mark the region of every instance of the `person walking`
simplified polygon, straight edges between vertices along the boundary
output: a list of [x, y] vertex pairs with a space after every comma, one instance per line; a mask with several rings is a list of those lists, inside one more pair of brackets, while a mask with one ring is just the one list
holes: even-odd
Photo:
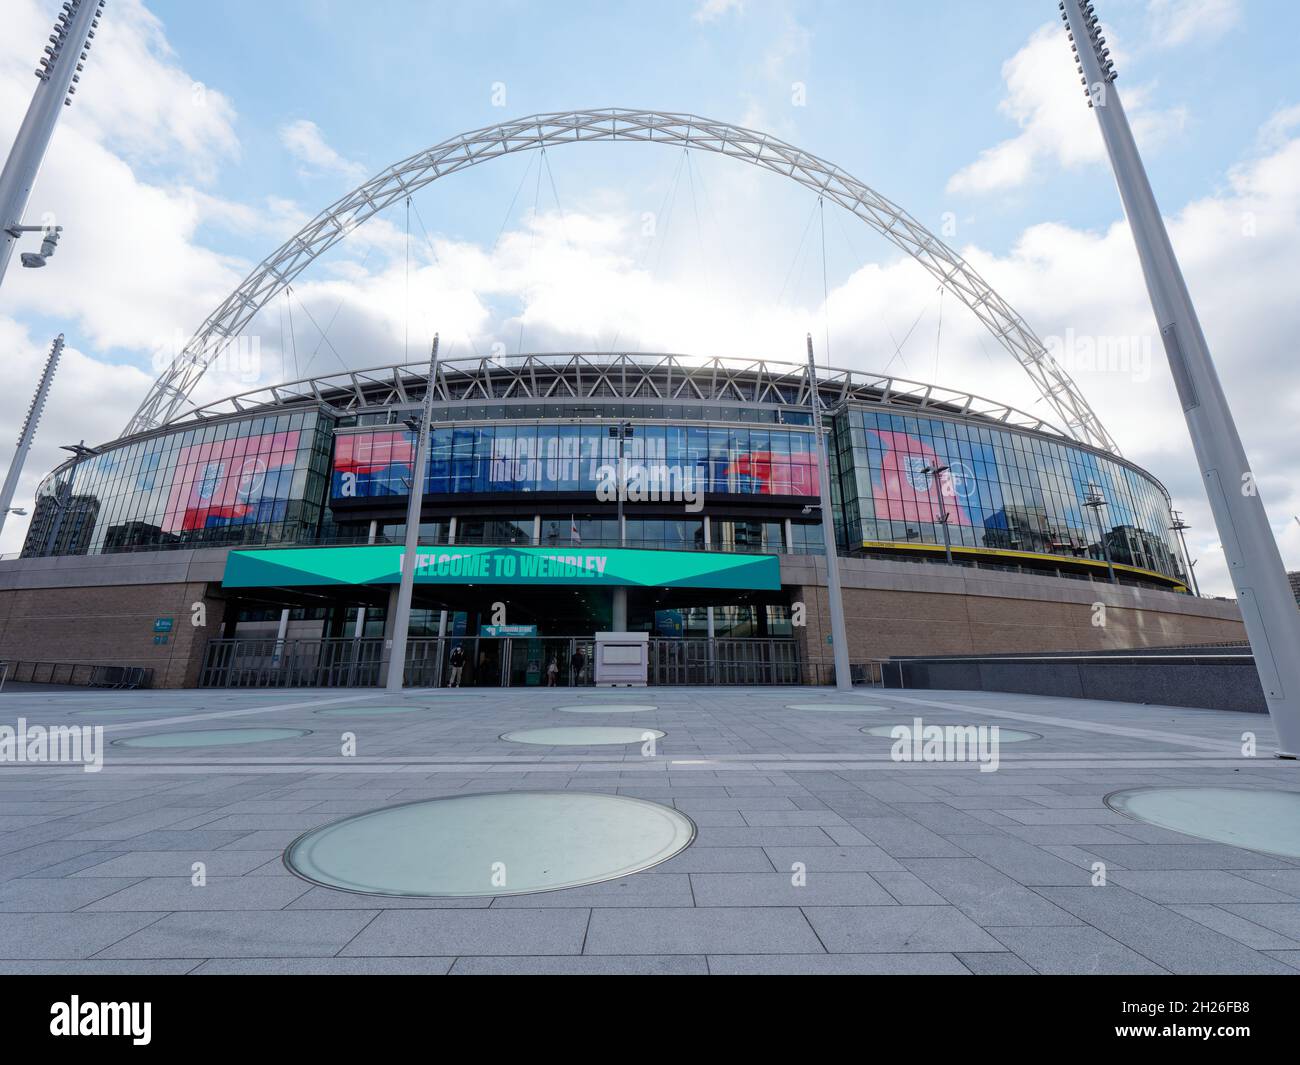
[[582, 684], [582, 677], [586, 662], [585, 656], [580, 648], [576, 650], [571, 659], [571, 676], [572, 684], [576, 686]]
[[555, 687], [558, 683], [559, 668], [556, 658], [552, 656], [547, 667], [547, 676], [548, 686]]
[[449, 658], [450, 672], [449, 687], [460, 687], [463, 669], [465, 662], [465, 652], [459, 644], [454, 647]]

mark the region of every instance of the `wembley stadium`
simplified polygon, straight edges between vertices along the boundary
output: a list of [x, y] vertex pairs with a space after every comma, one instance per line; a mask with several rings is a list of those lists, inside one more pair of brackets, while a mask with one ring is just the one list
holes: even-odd
[[[79, 450], [41, 482], [21, 558], [0, 564], [0, 616], [13, 677], [80, 681], [109, 674], [160, 687], [377, 685], [390, 652], [420, 416], [427, 398], [432, 421], [420, 500], [419, 565], [411, 607], [406, 682], [445, 684], [455, 651], [467, 685], [591, 684], [592, 638], [602, 630], [648, 634], [649, 683], [826, 683], [832, 671], [814, 408], [825, 424], [831, 509], [853, 670], [869, 674], [890, 656], [1154, 647], [1232, 641], [1243, 633], [1235, 606], [1192, 595], [1167, 491], [1153, 475], [1124, 459], [1072, 382], [1020, 317], [954, 252], [903, 210], [832, 165], [768, 136], [690, 116], [612, 110], [539, 116], [458, 136], [387, 169], [328, 208], [254, 270], [209, 319], [155, 385], [120, 438]], [[502, 154], [556, 144], [615, 139], [654, 140], [728, 155], [787, 176], [851, 211], [940, 279], [1024, 367], [1057, 419], [1054, 423], [974, 394], [857, 370], [712, 355], [572, 352], [458, 358], [372, 367], [277, 384], [197, 406], [188, 398], [207, 365], [296, 274], [372, 215], [438, 177]], [[602, 490], [613, 468], [624, 470], [622, 499]]]

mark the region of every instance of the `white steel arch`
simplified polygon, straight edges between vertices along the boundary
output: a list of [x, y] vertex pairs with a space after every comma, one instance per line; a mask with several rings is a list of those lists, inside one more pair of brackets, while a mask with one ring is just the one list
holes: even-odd
[[956, 253], [906, 211], [834, 165], [769, 135], [687, 114], [621, 109], [601, 109], [536, 115], [461, 134], [388, 167], [326, 208], [267, 258], [212, 312], [183, 350], [156, 381], [126, 428], [128, 435], [176, 420], [205, 369], [266, 303], [279, 294], [306, 266], [375, 214], [439, 178], [504, 155], [563, 144], [613, 140], [654, 142], [715, 152], [782, 174], [851, 212], [912, 257], [976, 315], [996, 340], [1018, 360], [1072, 437], [1116, 454], [1119, 450], [1066, 371], [1057, 364], [1028, 324]]

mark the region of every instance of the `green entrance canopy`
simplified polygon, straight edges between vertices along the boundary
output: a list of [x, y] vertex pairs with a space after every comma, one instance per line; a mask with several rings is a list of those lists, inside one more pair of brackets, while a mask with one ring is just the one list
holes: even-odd
[[[452, 546], [420, 548], [414, 580], [420, 584], [559, 585], [674, 587], [776, 591], [780, 588], [779, 559], [774, 555], [735, 554], [660, 550], [529, 547]], [[228, 556], [222, 583], [226, 588], [377, 584], [398, 584], [404, 548], [398, 545], [367, 545], [361, 546], [232, 550]]]

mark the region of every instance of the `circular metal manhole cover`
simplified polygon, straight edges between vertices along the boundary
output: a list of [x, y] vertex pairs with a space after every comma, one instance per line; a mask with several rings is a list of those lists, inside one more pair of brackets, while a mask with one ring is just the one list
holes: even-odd
[[567, 705], [556, 707], [558, 711], [570, 713], [624, 713], [653, 711], [659, 708], [654, 704], [618, 703], [587, 703], [585, 704]]
[[787, 708], [797, 710], [838, 712], [876, 712], [894, 709], [891, 707], [868, 703], [827, 703], [809, 703], [787, 704]]
[[600, 883], [648, 869], [679, 853], [695, 839], [695, 824], [678, 810], [637, 798], [572, 792], [483, 793], [425, 800], [355, 815], [305, 833], [287, 848], [283, 861], [293, 873], [315, 884], [357, 893], [409, 897], [487, 897], [525, 894]]
[[588, 746], [640, 744], [651, 738], [660, 739], [667, 734], [661, 730], [646, 728], [606, 726], [575, 726], [521, 729], [505, 733], [499, 738], [513, 742], [543, 745], [566, 746]]
[[1185, 786], [1146, 787], [1116, 791], [1106, 796], [1104, 801], [1109, 808], [1132, 819], [1203, 839], [1290, 858], [1300, 858], [1300, 792], [1274, 790]]
[[234, 728], [158, 733], [120, 739], [112, 741], [112, 745], [133, 748], [181, 748], [238, 745], [272, 741], [309, 735], [312, 730], [280, 728]]

